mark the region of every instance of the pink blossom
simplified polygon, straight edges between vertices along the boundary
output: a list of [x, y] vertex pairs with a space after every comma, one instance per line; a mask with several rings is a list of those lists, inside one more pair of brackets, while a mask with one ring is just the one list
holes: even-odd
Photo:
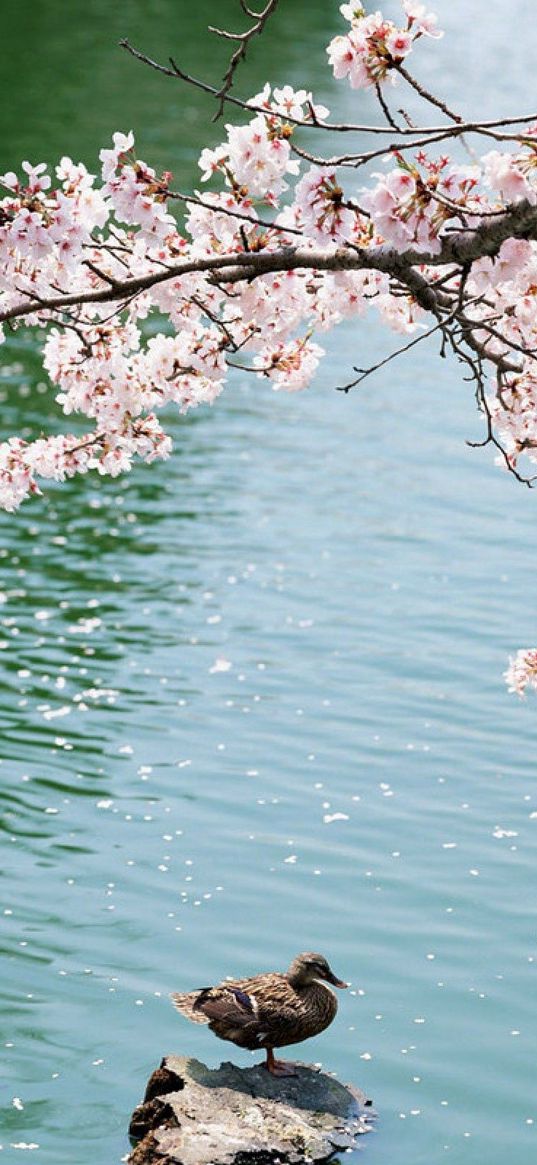
[[280, 88], [274, 87], [271, 109], [276, 113], [284, 117], [292, 117], [298, 120], [311, 120], [311, 109], [316, 119], [323, 122], [329, 115], [329, 109], [323, 105], [314, 102], [311, 92], [304, 90], [295, 91], [291, 86], [287, 85]]
[[142, 228], [149, 242], [164, 237], [175, 229], [175, 220], [167, 210], [155, 172], [143, 163], [137, 161], [133, 164], [124, 165], [119, 169], [119, 173], [112, 173], [103, 188], [119, 221], [137, 224]]
[[423, 311], [410, 296], [397, 298], [389, 294], [381, 294], [376, 297], [375, 306], [381, 317], [383, 322], [396, 332], [405, 335], [413, 334], [417, 330], [424, 325], [421, 322], [423, 315]]
[[36, 166], [32, 166], [28, 161], [22, 161], [22, 168], [28, 176], [26, 188], [29, 193], [34, 195], [45, 191], [50, 188], [51, 180], [46, 172], [47, 168], [46, 163], [41, 163]]
[[48, 254], [52, 247], [52, 239], [43, 222], [42, 216], [36, 211], [21, 209], [15, 216], [9, 228], [9, 244], [16, 249], [20, 255], [31, 257], [34, 261], [39, 262]]
[[399, 249], [404, 249], [412, 243], [419, 249], [438, 255], [442, 245], [442, 227], [453, 218], [459, 205], [463, 210], [482, 209], [483, 199], [474, 192], [479, 172], [475, 167], [450, 166], [448, 157], [430, 160], [422, 150], [417, 157], [417, 165], [412, 165], [397, 154], [398, 167], [384, 175], [376, 173], [377, 185], [362, 196], [363, 205], [371, 211], [376, 229], [385, 240]]
[[537, 649], [520, 649], [515, 657], [511, 657], [508, 669], [504, 674], [509, 691], [523, 697], [528, 686], [537, 689]]
[[[532, 243], [522, 239], [507, 239], [502, 244], [497, 256], [493, 259], [485, 257], [477, 262], [472, 269], [472, 283], [480, 292], [520, 277], [533, 255]], [[531, 311], [535, 310], [534, 304]]]
[[291, 118], [301, 121], [310, 121], [312, 109], [316, 119], [323, 122], [329, 115], [329, 111], [325, 106], [318, 104], [313, 101], [312, 93], [303, 89], [297, 91], [291, 86], [275, 87], [271, 98], [271, 87], [267, 82], [262, 91], [248, 100], [248, 104], [256, 107], [264, 106], [268, 112], [284, 119]]
[[190, 204], [185, 226], [192, 239], [191, 245], [193, 254], [206, 254], [223, 253], [236, 249], [242, 251], [244, 247], [244, 235], [241, 230], [253, 241], [256, 237], [256, 229], [249, 220], [241, 224], [241, 217], [247, 216], [248, 220], [257, 218], [257, 212], [249, 199], [239, 199], [232, 193], [226, 190], [222, 192], [207, 192], [202, 197], [205, 205]]
[[[358, 53], [355, 45], [349, 35], [337, 35], [330, 43], [327, 49], [328, 57], [333, 70], [334, 76], [338, 80], [348, 76], [353, 73], [358, 59]], [[364, 80], [363, 84], [365, 85], [367, 75], [364, 69]]]
[[0, 184], [11, 190], [11, 191], [18, 192], [20, 185], [17, 175], [13, 172], [10, 171], [0, 175]]
[[101, 149], [99, 156], [102, 163], [102, 176], [103, 182], [107, 182], [110, 177], [114, 174], [117, 168], [120, 158], [131, 150], [134, 144], [134, 136], [131, 130], [127, 135], [117, 132], [113, 134], [113, 141], [114, 145], [113, 149]]
[[307, 386], [315, 370], [324, 351], [320, 346], [308, 340], [294, 340], [287, 344], [278, 344], [273, 347], [263, 348], [259, 354], [254, 357], [254, 366], [258, 369], [259, 377], [268, 377], [271, 381], [275, 390], [290, 392], [299, 391]]
[[203, 182], [207, 181], [219, 172], [225, 172], [224, 164], [228, 157], [228, 152], [225, 147], [220, 146], [213, 150], [204, 147], [200, 156], [198, 164], [202, 172], [201, 179]]
[[295, 206], [299, 214], [305, 233], [317, 242], [324, 244], [346, 239], [351, 236], [356, 220], [356, 213], [343, 205], [344, 197], [335, 170], [327, 167], [311, 167], [300, 181], [295, 188]]
[[336, 79], [347, 77], [352, 88], [364, 88], [381, 83], [388, 78], [394, 84], [397, 80], [397, 71], [393, 64], [407, 57], [419, 36], [426, 35], [437, 38], [442, 35], [436, 28], [436, 17], [432, 14], [426, 14], [424, 6], [411, 0], [403, 5], [408, 21], [406, 28], [399, 28], [391, 21], [385, 19], [379, 11], [368, 15], [360, 4], [343, 4], [339, 10], [352, 26], [346, 36], [336, 36], [328, 46], [327, 51]]
[[344, 18], [351, 23], [357, 22], [365, 16], [365, 10], [360, 0], [355, 0], [355, 3], [344, 3], [340, 5], [340, 11]]
[[520, 155], [516, 157], [496, 151], [492, 151], [483, 157], [485, 177], [492, 189], [497, 190], [506, 202], [516, 202], [526, 199], [533, 205], [537, 202], [537, 190], [524, 172], [525, 166], [529, 159], [527, 155]]
[[284, 178], [285, 173], [298, 174], [299, 162], [291, 158], [289, 142], [285, 138], [269, 134], [266, 119], [260, 115], [245, 126], [227, 126], [229, 149], [229, 165], [238, 183], [247, 189], [251, 196], [264, 198], [271, 191], [276, 197], [287, 187]]
[[437, 29], [437, 16], [432, 13], [427, 13], [424, 5], [416, 0], [402, 0], [403, 8], [409, 20], [409, 24], [414, 31], [437, 39], [443, 36], [443, 32]]
[[391, 56], [397, 59], [403, 58], [411, 51], [413, 40], [412, 36], [407, 32], [396, 29], [386, 37], [386, 47]]

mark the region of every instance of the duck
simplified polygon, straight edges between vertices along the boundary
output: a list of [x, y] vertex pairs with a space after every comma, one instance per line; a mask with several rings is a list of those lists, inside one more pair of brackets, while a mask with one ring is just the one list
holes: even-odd
[[305, 952], [296, 956], [286, 972], [270, 971], [247, 978], [226, 980], [215, 986], [206, 987], [185, 993], [173, 993], [170, 997], [175, 1008], [192, 1022], [208, 1025], [215, 1035], [244, 1049], [266, 1051], [265, 1069], [274, 1076], [296, 1075], [296, 1065], [274, 1058], [275, 1049], [303, 1041], [324, 1031], [334, 1020], [338, 1007], [337, 998], [327, 983], [341, 990], [349, 985], [335, 975], [325, 957], [316, 952]]

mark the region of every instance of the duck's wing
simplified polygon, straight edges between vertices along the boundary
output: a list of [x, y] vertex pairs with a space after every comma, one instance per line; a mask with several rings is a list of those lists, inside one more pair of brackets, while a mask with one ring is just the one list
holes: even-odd
[[207, 1024], [210, 1019], [197, 1007], [198, 999], [203, 996], [206, 992], [211, 991], [211, 988], [203, 988], [187, 993], [172, 993], [170, 997], [175, 1008], [187, 1017], [191, 1021], [196, 1023]]
[[238, 988], [240, 992], [248, 997], [252, 1010], [262, 1023], [275, 1014], [295, 1014], [301, 1010], [301, 999], [289, 983], [287, 977], [283, 974], [274, 972], [229, 984], [234, 988]]
[[200, 1022], [198, 1016], [203, 1015], [201, 1022], [207, 1022], [211, 1030], [222, 1039], [231, 1041], [242, 1047], [253, 1048], [260, 1046], [257, 1037], [259, 1026], [256, 1001], [241, 986], [228, 983], [217, 987], [206, 989], [199, 994], [195, 1002], [193, 1018]]
[[297, 1018], [297, 997], [284, 975], [274, 972], [245, 979], [225, 981], [218, 985], [183, 994], [171, 994], [172, 1002], [179, 1011], [192, 1021], [198, 1023], [207, 1023], [219, 1034], [223, 1028], [236, 1031], [247, 1028], [253, 1032], [256, 1026], [262, 1029], [274, 1022], [275, 1015], [283, 1022], [295, 1023]]
[[229, 1022], [231, 1027], [243, 1026], [256, 1018], [258, 1007], [256, 997], [248, 991], [253, 980], [239, 980], [225, 982], [214, 987], [201, 988], [196, 991], [183, 994], [173, 993], [171, 998], [175, 1008], [192, 1021], [198, 1023]]

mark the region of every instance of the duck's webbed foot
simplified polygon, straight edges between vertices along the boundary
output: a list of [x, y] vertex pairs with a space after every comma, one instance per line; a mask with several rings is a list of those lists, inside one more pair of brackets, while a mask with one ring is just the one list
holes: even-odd
[[293, 1063], [274, 1059], [273, 1049], [267, 1049], [267, 1057], [265, 1065], [266, 1069], [273, 1075], [278, 1076], [293, 1076], [297, 1075], [297, 1066]]

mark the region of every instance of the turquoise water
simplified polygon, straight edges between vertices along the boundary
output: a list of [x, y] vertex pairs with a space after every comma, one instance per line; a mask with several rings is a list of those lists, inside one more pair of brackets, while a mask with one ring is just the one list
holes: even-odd
[[[300, 1053], [364, 1087], [379, 1111], [378, 1127], [363, 1149], [372, 1165], [433, 1165], [449, 1158], [457, 1165], [530, 1165], [536, 1156], [535, 1041], [537, 794], [535, 787], [535, 703], [508, 696], [501, 677], [510, 651], [535, 641], [535, 497], [493, 466], [491, 454], [466, 447], [481, 432], [471, 396], [455, 365], [437, 361], [433, 344], [386, 368], [348, 399], [332, 391], [353, 365], [376, 360], [397, 341], [373, 325], [339, 330], [311, 393], [285, 398], [238, 377], [215, 408], [172, 423], [177, 451], [167, 466], [139, 467], [122, 482], [73, 482], [1, 521], [0, 576], [1, 767], [4, 807], [3, 909], [4, 989], [2, 1099], [5, 1104], [0, 1160], [55, 1165], [111, 1165], [128, 1151], [125, 1127], [153, 1066], [169, 1051], [248, 1064], [251, 1058], [175, 1015], [167, 992], [287, 963], [299, 949], [321, 949], [351, 986], [333, 1026]], [[112, 8], [96, 0], [83, 8], [54, 0], [23, 7], [6, 2], [1, 114], [4, 168], [70, 151], [90, 163], [112, 129], [140, 127], [141, 155], [172, 166], [188, 188], [210, 108], [119, 55], [114, 43], [125, 34], [161, 58], [181, 44], [184, 63], [212, 68], [201, 32], [218, 7], [206, 0], [192, 14], [170, 0]], [[440, 15], [453, 36], [420, 57], [420, 77], [438, 82], [451, 102], [486, 113], [529, 108], [532, 49], [527, 38], [506, 46], [503, 5], [473, 4], [480, 46], [463, 26], [465, 6], [458, 0]], [[350, 111], [350, 99], [321, 74], [322, 46], [338, 27], [337, 5], [283, 3], [280, 27], [258, 45], [243, 91], [258, 88], [267, 76], [309, 75], [334, 109]], [[49, 408], [32, 339], [22, 333], [3, 352], [1, 398], [4, 429], [39, 429]], [[518, 2], [513, 17], [522, 29], [533, 9]], [[218, 5], [220, 22], [234, 8]]]

